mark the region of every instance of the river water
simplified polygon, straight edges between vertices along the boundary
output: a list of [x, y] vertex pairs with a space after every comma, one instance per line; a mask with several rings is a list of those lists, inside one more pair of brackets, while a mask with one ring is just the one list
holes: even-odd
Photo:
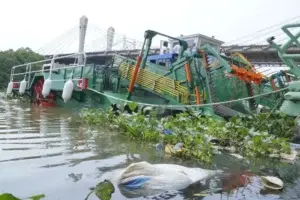
[[[207, 200], [228, 199], [300, 199], [300, 164], [296, 163], [292, 164], [275, 162], [267, 160], [240, 160], [232, 156], [223, 154], [215, 157], [212, 165], [202, 165], [196, 162], [189, 162], [171, 158], [156, 151], [154, 146], [127, 141], [118, 134], [111, 131], [86, 126], [81, 123], [77, 111], [60, 108], [37, 108], [28, 103], [22, 103], [16, 100], [6, 100], [0, 96], [0, 193], [11, 193], [18, 197], [23, 198], [38, 194], [45, 194], [47, 199], [52, 200], [61, 199], [84, 200], [92, 187], [110, 176], [113, 171], [124, 168], [131, 163], [144, 160], [150, 163], [174, 163], [182, 165], [222, 170], [233, 173], [250, 170], [254, 173], [249, 184], [236, 188], [229, 192], [210, 194], [205, 197], [194, 197], [194, 195], [205, 189], [207, 185], [197, 185], [182, 191], [170, 191], [166, 193], [145, 197], [139, 197], [131, 199], [203, 199]], [[281, 178], [285, 183], [283, 191], [270, 193], [263, 190], [259, 175], [275, 175]], [[118, 200], [127, 199], [126, 194], [122, 194], [116, 186], [112, 199]], [[93, 193], [88, 199], [98, 199]]]

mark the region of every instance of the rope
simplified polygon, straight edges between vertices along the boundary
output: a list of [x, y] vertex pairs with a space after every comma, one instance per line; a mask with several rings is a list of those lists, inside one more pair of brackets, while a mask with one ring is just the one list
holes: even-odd
[[283, 99], [283, 97], [281, 97], [278, 101], [274, 107], [267, 116], [260, 124], [257, 128], [257, 130], [259, 130], [265, 122], [271, 115], [271, 114], [275, 112], [275, 111]]
[[100, 92], [91, 88], [86, 88], [89, 90], [94, 92], [105, 96], [116, 100], [125, 102], [130, 103], [136, 103], [140, 105], [155, 107], [159, 107], [163, 106], [167, 108], [181, 107], [183, 108], [198, 107], [202, 107], [209, 106], [226, 104], [231, 103], [243, 101], [259, 97], [265, 96], [283, 91], [289, 89], [287, 88], [279, 89], [275, 91], [265, 93], [249, 97], [243, 98], [227, 101], [212, 103], [196, 105], [162, 105], [145, 103], [137, 102], [119, 98]]

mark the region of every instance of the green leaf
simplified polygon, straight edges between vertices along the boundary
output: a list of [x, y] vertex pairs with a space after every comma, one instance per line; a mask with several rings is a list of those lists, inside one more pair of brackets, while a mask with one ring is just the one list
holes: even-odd
[[131, 111], [132, 109], [132, 111], [136, 109], [137, 105], [135, 102], [132, 102], [128, 103], [128, 105], [130, 109]]
[[0, 195], [0, 200], [22, 200], [18, 198], [9, 193], [4, 193]]
[[34, 200], [39, 200], [46, 197], [45, 196], [44, 194], [39, 194], [41, 195], [37, 195], [29, 197], [27, 198]]
[[95, 193], [97, 197], [101, 200], [110, 200], [112, 195], [114, 192], [115, 191], [114, 188], [113, 184], [108, 180], [104, 180], [104, 181], [97, 184], [95, 189]]

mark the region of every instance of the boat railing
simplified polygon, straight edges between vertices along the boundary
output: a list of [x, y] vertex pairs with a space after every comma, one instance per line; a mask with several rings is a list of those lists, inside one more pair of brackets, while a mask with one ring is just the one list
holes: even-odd
[[[76, 68], [83, 68], [86, 64], [86, 54], [84, 53], [74, 53], [76, 54], [72, 54], [61, 56], [54, 55], [52, 58], [23, 64], [14, 66], [11, 68], [10, 81], [15, 83], [19, 83], [23, 80], [25, 80], [29, 83], [30, 83], [32, 76], [36, 73], [42, 73], [47, 72], [51, 74], [52, 74], [52, 72], [56, 70]], [[74, 64], [66, 65], [61, 64], [58, 68], [57, 64], [59, 64], [54, 62], [57, 60], [64, 59], [66, 58], [74, 58]], [[82, 54], [84, 58], [83, 60], [83, 64], [79, 64], [78, 61], [78, 57]], [[29, 88], [29, 84], [28, 83], [26, 89], [28, 86]]]

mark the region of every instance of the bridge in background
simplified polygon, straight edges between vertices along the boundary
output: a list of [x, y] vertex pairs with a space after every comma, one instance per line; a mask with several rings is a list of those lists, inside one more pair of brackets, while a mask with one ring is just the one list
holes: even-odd
[[[271, 36], [275, 36], [277, 43], [282, 44], [288, 38], [281, 30], [281, 25], [289, 23], [296, 23], [300, 22], [300, 16], [271, 26], [233, 41], [225, 43], [221, 48], [221, 52], [227, 55], [236, 52], [242, 53], [246, 57], [253, 63], [257, 65], [266, 65], [281, 66], [282, 62], [278, 56], [276, 50], [267, 43], [266, 39]], [[136, 57], [139, 53], [142, 46], [142, 42], [128, 37], [124, 34], [120, 34], [116, 33], [114, 28], [104, 29], [100, 28], [96, 25], [92, 24], [88, 24], [84, 46], [84, 50], [86, 53], [88, 62], [104, 62], [114, 54], [117, 53], [122, 55]], [[77, 25], [62, 35], [56, 38], [36, 51], [48, 58], [53, 56], [54, 54], [59, 55], [67, 55], [78, 51], [79, 38]], [[289, 52], [294, 53], [300, 53], [300, 48], [296, 47], [289, 48]], [[159, 47], [151, 49], [150, 54], [159, 54]]]
[[[276, 66], [281, 65], [283, 64], [279, 57], [278, 58], [277, 51], [273, 48], [272, 48], [268, 45], [257, 45], [241, 46], [236, 45], [232, 46], [222, 46], [221, 51], [227, 55], [229, 55], [235, 52], [238, 52], [243, 54], [248, 60], [257, 65], [272, 65]], [[121, 55], [135, 57], [139, 54], [140, 50], [141, 49], [133, 49], [129, 50], [124, 50], [108, 51], [104, 51], [86, 52], [87, 57], [92, 63], [96, 59], [110, 58], [113, 54], [117, 53]], [[288, 52], [293, 53], [300, 53], [300, 48], [296, 47], [291, 47]], [[148, 53], [151, 55], [156, 54], [158, 54], [160, 50], [159, 48], [151, 49], [152, 50]], [[49, 58], [53, 56], [51, 55], [45, 55], [45, 57]], [[66, 54], [58, 54], [61, 55], [68, 55]]]

